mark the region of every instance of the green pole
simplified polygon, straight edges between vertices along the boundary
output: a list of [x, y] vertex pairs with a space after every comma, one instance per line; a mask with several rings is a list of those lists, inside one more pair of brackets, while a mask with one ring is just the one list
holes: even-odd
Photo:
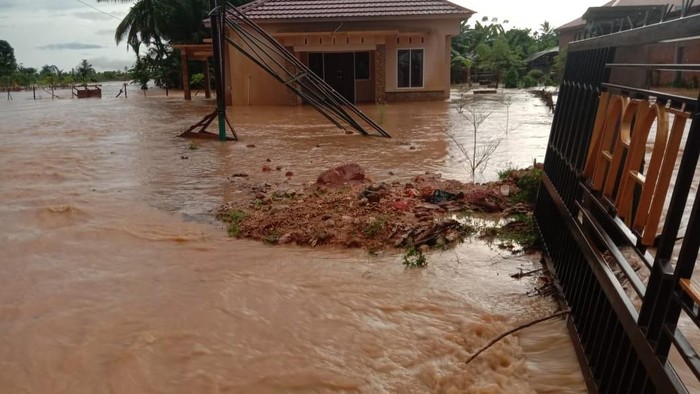
[[210, 6], [211, 10], [215, 9], [221, 4], [220, 8], [210, 16], [213, 51], [215, 73], [217, 81], [216, 85], [217, 103], [217, 108], [219, 131], [219, 141], [227, 141], [226, 132], [226, 107], [224, 95], [225, 89], [225, 64], [222, 52], [222, 36], [225, 32], [223, 23], [225, 16], [225, 10], [224, 6], [225, 2], [219, 2], [216, 0], [210, 0]]

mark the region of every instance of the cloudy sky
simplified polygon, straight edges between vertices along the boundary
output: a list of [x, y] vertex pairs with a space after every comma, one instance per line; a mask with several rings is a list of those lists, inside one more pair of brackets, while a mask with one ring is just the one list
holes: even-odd
[[[99, 70], [113, 70], [131, 66], [135, 56], [123, 43], [117, 47], [114, 40], [114, 31], [119, 22], [129, 10], [130, 3], [98, 2], [94, 0], [0, 0], [0, 38], [9, 42], [14, 48], [17, 61], [27, 67], [40, 67], [45, 64], [54, 64], [63, 69], [70, 69], [86, 58]], [[510, 27], [527, 27], [535, 29], [546, 19], [554, 26], [558, 26], [581, 15], [588, 7], [602, 5], [606, 0], [565, 1], [561, 0], [453, 0], [457, 3], [478, 12], [475, 18], [479, 21], [482, 16], [497, 17], [501, 20], [509, 20]]]

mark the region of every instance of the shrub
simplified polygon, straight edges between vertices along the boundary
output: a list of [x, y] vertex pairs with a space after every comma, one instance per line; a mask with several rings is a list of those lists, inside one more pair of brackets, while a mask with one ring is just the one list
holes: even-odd
[[515, 197], [517, 201], [534, 204], [536, 199], [539, 186], [543, 172], [543, 170], [538, 168], [533, 168], [522, 175], [518, 180], [516, 184], [520, 190]]
[[427, 266], [427, 260], [423, 252], [417, 249], [414, 245], [407, 247], [403, 260], [403, 265], [407, 268], [421, 268]]
[[505, 75], [504, 82], [506, 88], [517, 88], [518, 84], [518, 78], [519, 78], [517, 70], [514, 68], [510, 68]]

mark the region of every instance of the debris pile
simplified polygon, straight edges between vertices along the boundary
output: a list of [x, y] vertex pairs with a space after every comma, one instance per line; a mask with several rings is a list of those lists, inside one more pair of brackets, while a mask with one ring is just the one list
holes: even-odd
[[442, 178], [440, 174], [428, 173], [415, 177], [409, 182], [374, 182], [367, 177], [363, 167], [353, 163], [332, 168], [321, 173], [315, 183], [294, 189], [285, 184], [248, 184], [243, 174], [235, 174], [231, 177], [248, 196], [229, 203], [220, 208], [217, 217], [228, 224], [231, 236], [261, 240], [270, 244], [327, 245], [351, 248], [363, 247], [371, 251], [392, 247], [431, 246], [447, 247], [473, 232], [474, 228], [457, 220], [459, 215], [479, 212], [491, 214], [531, 214], [530, 206], [512, 199], [520, 190], [517, 185], [521, 175], [514, 170], [502, 181], [480, 184], [466, 183]]

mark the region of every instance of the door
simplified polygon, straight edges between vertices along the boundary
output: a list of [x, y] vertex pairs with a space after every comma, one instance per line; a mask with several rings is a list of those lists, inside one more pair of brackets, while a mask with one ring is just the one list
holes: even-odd
[[324, 80], [339, 93], [347, 99], [351, 103], [355, 104], [355, 86], [354, 63], [354, 53], [324, 53]]

